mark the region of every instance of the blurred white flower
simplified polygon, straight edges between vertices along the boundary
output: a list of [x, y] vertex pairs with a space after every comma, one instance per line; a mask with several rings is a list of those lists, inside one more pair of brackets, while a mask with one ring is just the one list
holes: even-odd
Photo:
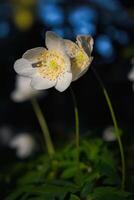
[[23, 159], [28, 157], [34, 152], [36, 145], [34, 138], [28, 133], [22, 133], [20, 134], [19, 134], [13, 137], [9, 144], [10, 147], [14, 149], [16, 149], [16, 153], [17, 157]]
[[71, 68], [70, 60], [67, 54], [66, 55], [64, 40], [53, 32], [49, 31], [47, 32], [46, 33], [46, 45], [48, 49], [47, 49], [43, 47], [39, 47], [32, 49], [29, 50], [24, 53], [21, 59], [19, 59], [15, 62], [14, 67], [15, 71], [19, 74], [31, 78], [31, 83], [30, 83], [33, 88], [38, 90], [47, 89], [53, 87], [54, 87], [59, 91], [61, 92], [67, 89], [71, 83], [72, 79], [72, 75]]
[[0, 127], [0, 143], [4, 145], [8, 145], [10, 140], [11, 140], [12, 136], [13, 136], [13, 132], [12, 132], [11, 128], [5, 125], [5, 126]]
[[31, 87], [30, 85], [31, 79], [27, 77], [17, 75], [16, 77], [15, 88], [13, 92], [11, 94], [11, 99], [16, 102], [22, 102], [28, 100], [34, 96], [42, 94], [41, 93], [41, 92], [32, 88]]
[[71, 68], [73, 77], [72, 80], [74, 81], [81, 77], [82, 76], [86, 73], [93, 59], [93, 57], [91, 57], [91, 55], [93, 48], [93, 38], [88, 35], [78, 35], [76, 39], [76, 43], [73, 42], [69, 40], [64, 40], [65, 42], [66, 49], [67, 53], [71, 60]]
[[131, 62], [132, 62], [132, 68], [129, 72], [128, 75], [128, 79], [133, 82], [133, 91], [134, 89], [134, 57]]
[[115, 131], [114, 127], [112, 126], [108, 127], [104, 130], [102, 137], [104, 140], [104, 141], [111, 142], [116, 140]]

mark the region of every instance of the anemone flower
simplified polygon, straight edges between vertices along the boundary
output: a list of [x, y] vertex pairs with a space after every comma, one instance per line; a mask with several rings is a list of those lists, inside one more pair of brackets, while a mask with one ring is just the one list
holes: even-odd
[[133, 81], [133, 91], [134, 89], [134, 58], [132, 58], [131, 64], [132, 62], [132, 67], [128, 74], [128, 78], [132, 83]]
[[102, 137], [104, 141], [108, 142], [112, 142], [116, 140], [115, 131], [114, 127], [112, 126], [110, 126], [106, 128], [103, 132], [103, 133]]
[[71, 65], [69, 57], [66, 52], [65, 47], [64, 40], [53, 32], [49, 31], [47, 32], [46, 33], [46, 38], [45, 40], [47, 49], [43, 47], [39, 47], [31, 49], [25, 52], [22, 57], [15, 62], [14, 67], [15, 71], [19, 74], [31, 78], [31, 83], [30, 83], [33, 88], [38, 90], [47, 89], [53, 87], [55, 87], [58, 91], [62, 92], [68, 88], [71, 83], [72, 79]]
[[31, 79], [28, 77], [21, 76], [17, 75], [16, 77], [15, 88], [12, 92], [11, 95], [11, 99], [15, 102], [21, 102], [31, 99], [32, 97], [41, 95], [41, 91], [36, 90], [32, 88], [31, 87], [30, 85]]
[[34, 138], [28, 133], [21, 133], [13, 137], [9, 144], [10, 148], [15, 149], [16, 151], [16, 153], [17, 157], [23, 159], [29, 157], [34, 151], [36, 146]]
[[82, 76], [86, 73], [93, 59], [93, 57], [91, 55], [93, 48], [93, 38], [88, 35], [78, 35], [76, 39], [76, 43], [73, 42], [69, 40], [63, 40], [65, 41], [66, 51], [71, 60], [71, 67], [73, 78], [72, 76], [72, 81], [74, 81], [81, 77]]

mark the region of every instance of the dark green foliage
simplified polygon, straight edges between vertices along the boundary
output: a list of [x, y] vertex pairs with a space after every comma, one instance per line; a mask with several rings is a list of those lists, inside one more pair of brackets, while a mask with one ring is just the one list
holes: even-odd
[[117, 188], [111, 187], [100, 187], [96, 188], [93, 192], [93, 194], [91, 194], [92, 199], [97, 200], [121, 200], [129, 199], [130, 195], [129, 193], [121, 190]]
[[[120, 190], [120, 180], [119, 176], [118, 167], [112, 155], [103, 142], [99, 139], [87, 140], [82, 140], [80, 146], [80, 163], [79, 168], [76, 158], [76, 150], [75, 145], [71, 144], [66, 147], [58, 152], [51, 158], [45, 155], [41, 156], [35, 160], [30, 161], [25, 163], [18, 164], [18, 167], [13, 168], [10, 172], [10, 178], [11, 182], [15, 181], [12, 192], [11, 191], [6, 199], [7, 200], [71, 200], [132, 200], [129, 193]], [[15, 180], [12, 179], [15, 177]]]
[[79, 200], [81, 199], [77, 196], [72, 194], [73, 195], [71, 195], [69, 200]]

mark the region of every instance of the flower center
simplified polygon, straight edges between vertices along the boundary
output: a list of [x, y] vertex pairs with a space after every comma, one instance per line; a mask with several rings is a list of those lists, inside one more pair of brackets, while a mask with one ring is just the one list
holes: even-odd
[[63, 56], [63, 54], [62, 56], [59, 52], [52, 50], [45, 50], [44, 52], [39, 55], [37, 59], [38, 59], [38, 61], [34, 66], [38, 68], [38, 72], [42, 75], [41, 76], [50, 80], [56, 80], [60, 75], [64, 73], [65, 69], [65, 60]]
[[54, 71], [56, 69], [57, 70], [58, 69], [57, 66], [57, 62], [54, 60], [50, 60], [49, 63], [49, 67], [50, 65], [52, 69], [53, 67]]
[[89, 59], [89, 58], [86, 53], [82, 50], [79, 50], [75, 57], [73, 58], [72, 59], [72, 67], [75, 68], [76, 68], [81, 71], [82, 70], [85, 68], [87, 63], [88, 63]]

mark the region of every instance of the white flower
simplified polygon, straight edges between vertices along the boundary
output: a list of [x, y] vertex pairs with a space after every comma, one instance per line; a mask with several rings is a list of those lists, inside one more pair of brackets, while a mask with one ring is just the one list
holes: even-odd
[[73, 76], [73, 81], [77, 80], [79, 78], [84, 75], [87, 71], [93, 59], [93, 57], [91, 57], [91, 55], [93, 48], [93, 38], [87, 35], [78, 35], [76, 39], [77, 44], [69, 40], [63, 40], [65, 41], [66, 51], [69, 56], [71, 60], [71, 68]]
[[32, 49], [29, 50], [24, 53], [21, 59], [19, 59], [15, 62], [14, 67], [15, 71], [19, 74], [31, 78], [31, 86], [35, 89], [39, 90], [46, 89], [53, 87], [55, 87], [58, 91], [62, 92], [68, 88], [72, 80], [72, 76], [70, 60], [67, 54], [66, 55], [64, 40], [53, 32], [48, 31], [47, 33], [46, 31], [46, 45], [48, 49], [47, 49], [43, 47], [39, 47]]
[[128, 78], [129, 80], [134, 82], [134, 57], [131, 62], [132, 64], [132, 68], [128, 74]]
[[16, 102], [22, 102], [28, 100], [34, 96], [42, 94], [41, 93], [41, 92], [32, 88], [30, 85], [31, 79], [27, 77], [17, 75], [16, 77], [15, 88], [13, 92], [11, 94], [11, 99]]
[[104, 131], [102, 136], [104, 140], [104, 141], [111, 142], [116, 140], [115, 131], [114, 127], [112, 126], [108, 127], [104, 130]]
[[23, 133], [19, 134], [12, 138], [12, 139], [9, 144], [10, 147], [14, 149], [16, 149], [16, 153], [17, 157], [22, 158], [22, 159], [26, 158], [32, 154], [35, 149], [35, 141], [31, 135], [27, 133]]
[[133, 82], [133, 91], [134, 89], [134, 57], [131, 62], [132, 62], [132, 68], [128, 74], [128, 79]]

